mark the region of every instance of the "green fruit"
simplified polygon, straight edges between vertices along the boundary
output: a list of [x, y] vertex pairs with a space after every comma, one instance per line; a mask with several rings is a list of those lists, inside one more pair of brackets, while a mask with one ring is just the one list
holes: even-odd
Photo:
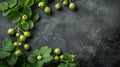
[[75, 6], [76, 7], [74, 3], [70, 3], [69, 5], [69, 9], [74, 10], [75, 10]]
[[64, 2], [63, 0], [63, 5], [66, 6], [68, 5], [68, 1], [66, 0]]
[[51, 11], [50, 7], [46, 7], [45, 6], [44, 11], [46, 14], [50, 14], [51, 12]]
[[22, 51], [20, 50], [16, 50], [15, 53], [16, 56], [21, 56], [22, 55]]
[[30, 48], [29, 44], [24, 44], [24, 48], [25, 50], [29, 50]]
[[60, 60], [63, 60], [64, 59], [64, 55], [61, 55], [60, 58]]
[[27, 20], [28, 18], [28, 16], [24, 14], [23, 16], [22, 14], [22, 20]]
[[61, 8], [61, 6], [58, 2], [55, 6], [55, 9], [60, 10]]
[[40, 60], [38, 61], [42, 60], [42, 56], [40, 55], [38, 55], [37, 58], [37, 60]]
[[61, 52], [60, 48], [56, 48], [55, 50], [54, 48], [54, 53], [57, 55], [61, 54]]
[[29, 31], [25, 31], [27, 32], [24, 32], [24, 36], [26, 37], [30, 37], [31, 33]]
[[21, 41], [25, 41], [26, 39], [27, 38], [23, 35], [20, 35], [19, 40]]
[[54, 59], [54, 60], [58, 61], [59, 60], [59, 56], [55, 56]]
[[16, 33], [16, 37], [19, 37], [21, 35], [18, 33]]
[[38, 7], [43, 8], [45, 7], [45, 3], [43, 2], [39, 2], [38, 5]]
[[20, 42], [19, 41], [18, 46], [22, 46], [22, 42]]
[[16, 31], [12, 28], [10, 28], [9, 27], [8, 32], [9, 35], [13, 35], [15, 32]]
[[75, 59], [75, 55], [71, 55], [72, 59]]
[[14, 46], [18, 46], [18, 42], [14, 42], [13, 44]]

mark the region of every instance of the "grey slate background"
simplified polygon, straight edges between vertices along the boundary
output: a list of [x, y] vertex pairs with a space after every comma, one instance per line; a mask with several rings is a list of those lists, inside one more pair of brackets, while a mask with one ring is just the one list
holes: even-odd
[[[35, 10], [40, 14], [41, 14], [41, 20], [37, 23], [36, 24], [34, 29], [30, 31], [33, 33], [33, 37], [30, 39], [29, 39], [28, 43], [32, 46], [32, 50], [26, 53], [27, 56], [35, 49], [40, 47], [41, 46], [47, 45], [53, 48], [53, 49], [57, 47], [61, 48], [64, 52], [69, 52], [75, 54], [80, 62], [81, 66], [82, 67], [120, 67], [120, 0], [78, 0], [74, 2], [76, 3], [77, 9], [76, 11], [72, 11], [67, 8], [69, 7], [62, 7], [64, 8], [60, 11], [55, 10], [54, 7], [55, 2], [51, 2], [52, 14], [53, 15], [48, 15], [44, 14], [43, 10], [39, 9]], [[3, 17], [0, 11], [0, 47], [2, 47], [2, 41], [7, 37], [11, 37], [7, 35], [7, 29], [11, 27], [12, 27], [16, 26], [10, 23], [9, 22], [6, 17]], [[2, 0], [0, 0], [0, 1], [4, 1]]]

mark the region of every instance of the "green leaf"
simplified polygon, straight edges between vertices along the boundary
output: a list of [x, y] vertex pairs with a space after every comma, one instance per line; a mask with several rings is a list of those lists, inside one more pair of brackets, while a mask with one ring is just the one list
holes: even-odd
[[39, 14], [33, 14], [31, 18], [34, 23], [39, 20]]
[[51, 55], [44, 55], [43, 58], [42, 62], [46, 63], [51, 61], [53, 58]]
[[8, 9], [8, 3], [7, 2], [3, 2], [1, 3], [0, 4], [0, 10], [3, 11]]
[[39, 61], [36, 65], [36, 67], [43, 67], [44, 62]]
[[15, 48], [14, 47], [12, 43], [12, 40], [8, 38], [6, 38], [3, 42], [3, 49], [6, 51], [11, 51]]
[[17, 0], [9, 0], [8, 2], [8, 6], [11, 8], [15, 6], [17, 4]]
[[18, 23], [16, 22], [20, 21], [21, 17], [20, 19], [19, 12], [16, 10], [12, 10], [14, 11], [11, 11], [10, 15], [8, 17], [9, 21], [11, 21], [13, 23]]
[[69, 62], [72, 62], [72, 58], [71, 54], [65, 53], [62, 54], [66, 57], [63, 59]]
[[5, 58], [11, 55], [11, 53], [3, 50], [1, 48], [0, 51], [0, 58]]
[[38, 49], [37, 49], [34, 51], [33, 52], [28, 58], [28, 61], [32, 63], [36, 62], [37, 61], [37, 57], [40, 53]]
[[19, 0], [19, 5], [21, 5], [25, 6], [29, 4], [30, 1], [31, 3], [31, 0]]
[[3, 11], [2, 15], [4, 16], [8, 16], [6, 15], [10, 14], [11, 10], [7, 10]]
[[24, 30], [28, 30], [29, 28], [29, 23], [25, 22], [23, 23], [22, 24], [22, 29]]
[[0, 65], [0, 67], [11, 67], [5, 62], [1, 62]]
[[29, 17], [31, 17], [32, 13], [31, 8], [29, 6], [25, 6], [23, 9], [23, 13], [27, 15]]
[[69, 63], [69, 67], [77, 67], [76, 63]]
[[30, 25], [29, 29], [32, 29], [34, 26], [34, 22], [30, 20], [28, 21], [29, 23], [29, 27]]
[[16, 64], [17, 60], [18, 60], [18, 56], [15, 56], [14, 52], [10, 57], [9, 56], [8, 63], [9, 65], [13, 65]]
[[57, 67], [69, 67], [68, 64], [64, 63], [62, 63]]
[[42, 48], [41, 46], [40, 52], [43, 56], [48, 55], [52, 52], [52, 49], [47, 46], [43, 46]]
[[24, 5], [28, 5], [31, 0], [23, 0], [25, 1], [24, 4]]

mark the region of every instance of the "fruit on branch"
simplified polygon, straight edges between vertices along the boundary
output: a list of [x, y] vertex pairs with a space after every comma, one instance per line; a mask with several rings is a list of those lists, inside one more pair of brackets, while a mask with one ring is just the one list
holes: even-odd
[[75, 59], [75, 55], [71, 55], [72, 59]]
[[18, 33], [16, 33], [16, 37], [19, 37], [21, 35]]
[[69, 5], [69, 9], [74, 10], [75, 10], [76, 7], [74, 3], [70, 3]]
[[44, 11], [46, 14], [50, 14], [51, 12], [51, 11], [50, 7], [46, 7], [45, 6]]
[[26, 39], [27, 38], [23, 35], [20, 35], [19, 40], [21, 41], [25, 41]]
[[56, 11], [57, 10], [60, 10], [61, 8], [60, 2], [59, 4], [58, 2], [55, 6]]
[[24, 44], [24, 48], [25, 50], [29, 50], [30, 49], [30, 45], [28, 44]]
[[68, 5], [68, 1], [66, 0], [64, 0], [63, 3], [64, 6], [67, 6]]
[[18, 42], [14, 42], [13, 44], [14, 46], [18, 46]]
[[59, 60], [59, 56], [55, 56], [54, 59], [54, 60], [58, 61]]
[[31, 35], [32, 34], [28, 31], [25, 31], [24, 34], [25, 37], [30, 37]]
[[11, 35], [13, 35], [15, 32], [14, 28], [9, 28], [8, 30], [8, 34]]
[[45, 7], [45, 3], [43, 2], [39, 2], [38, 5], [38, 7], [43, 8]]
[[22, 14], [22, 20], [27, 20], [28, 18], [28, 16], [24, 14], [23, 16]]
[[38, 55], [37, 58], [38, 61], [42, 60], [42, 56], [40, 55]]
[[22, 55], [22, 51], [20, 50], [16, 50], [15, 53], [16, 56], [21, 56]]
[[55, 50], [54, 48], [54, 52], [56, 55], [60, 55], [61, 53], [61, 49], [60, 48], [56, 48]]
[[60, 60], [63, 60], [64, 59], [64, 55], [60, 55]]

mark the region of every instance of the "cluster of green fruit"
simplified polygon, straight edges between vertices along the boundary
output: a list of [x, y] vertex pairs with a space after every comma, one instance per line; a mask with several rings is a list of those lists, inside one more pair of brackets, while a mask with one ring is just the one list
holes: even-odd
[[[54, 53], [55, 55], [54, 60], [59, 61], [60, 60], [64, 60], [65, 58], [65, 57], [62, 53], [60, 48], [56, 48], [55, 50], [54, 48]], [[75, 59], [75, 55], [71, 55], [72, 60], [74, 61]]]
[[[31, 33], [29, 31], [25, 31], [24, 32], [22, 31], [20, 32], [19, 28], [18, 28], [17, 33], [14, 28], [10, 28], [8, 29], [8, 33], [9, 35], [15, 35], [18, 38], [16, 42], [13, 42], [13, 46], [16, 47], [17, 49], [16, 48], [15, 55], [19, 56], [22, 55], [22, 51], [18, 49], [18, 47], [22, 46], [22, 45], [24, 45], [24, 48], [25, 50], [29, 50], [30, 49], [30, 45], [26, 43], [25, 45], [24, 43], [26, 40], [29, 37], [31, 36]], [[23, 32], [21, 33], [21, 32]], [[24, 33], [22, 34], [22, 33]]]
[[[76, 6], [75, 7], [74, 1], [70, 1], [70, 2], [67, 0], [62, 0], [62, 4], [65, 6], [68, 6], [69, 3], [69, 9], [74, 10], [75, 10]], [[61, 8], [61, 1], [57, 1], [59, 2], [55, 5], [55, 9], [57, 10], [60, 10]]]
[[[70, 1], [70, 2], [67, 0], [64, 0], [60, 1], [59, 0], [57, 4], [54, 5], [56, 6], [54, 6], [56, 10], [60, 10], [61, 8], [61, 2], [62, 2], [63, 5], [66, 6], [69, 4], [69, 9], [74, 10], [75, 10], [76, 6], [75, 7], [74, 1]], [[39, 2], [38, 5], [38, 7], [43, 8], [45, 13], [48, 14], [52, 13], [51, 12], [51, 8], [45, 5], [47, 4], [44, 2]]]

